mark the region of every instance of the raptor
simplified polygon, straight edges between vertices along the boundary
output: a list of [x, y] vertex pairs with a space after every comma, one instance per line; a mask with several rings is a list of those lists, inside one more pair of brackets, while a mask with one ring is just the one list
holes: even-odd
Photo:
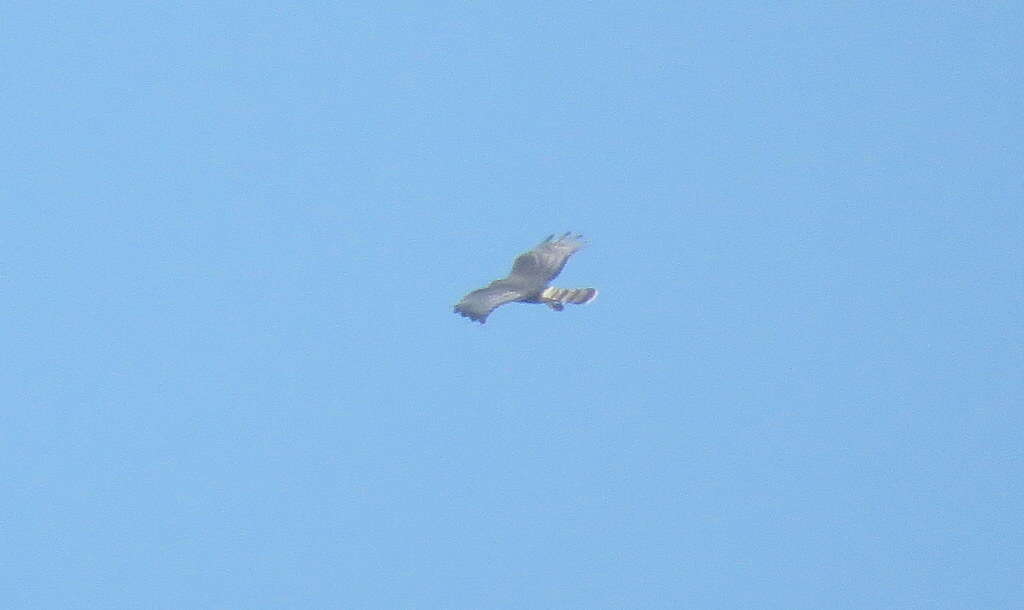
[[504, 278], [493, 281], [488, 286], [468, 293], [454, 308], [454, 312], [484, 324], [488, 316], [495, 308], [510, 302], [542, 303], [557, 311], [562, 311], [565, 304], [585, 304], [595, 299], [599, 291], [593, 288], [568, 289], [553, 287], [548, 284], [562, 271], [570, 256], [585, 246], [582, 235], [567, 232], [556, 239], [553, 234], [533, 249], [518, 256], [509, 275]]

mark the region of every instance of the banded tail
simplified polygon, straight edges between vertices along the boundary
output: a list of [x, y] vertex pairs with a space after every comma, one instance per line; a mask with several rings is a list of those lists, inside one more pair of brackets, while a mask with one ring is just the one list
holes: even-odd
[[547, 287], [541, 294], [541, 300], [554, 310], [559, 311], [563, 310], [565, 304], [585, 304], [594, 300], [599, 292], [595, 288], [588, 288], [570, 289], [551, 287]]

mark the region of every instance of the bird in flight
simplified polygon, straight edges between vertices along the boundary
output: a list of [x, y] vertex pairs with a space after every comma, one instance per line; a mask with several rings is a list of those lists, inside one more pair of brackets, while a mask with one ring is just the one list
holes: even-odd
[[565, 304], [585, 304], [595, 299], [599, 291], [593, 288], [566, 289], [549, 286], [549, 282], [559, 274], [572, 254], [584, 247], [585, 243], [580, 236], [568, 232], [556, 239], [551, 235], [533, 249], [517, 257], [509, 276], [491, 282], [488, 286], [468, 293], [454, 308], [454, 312], [478, 322], [485, 323], [487, 317], [496, 308], [509, 302], [542, 303], [557, 311], [562, 311]]

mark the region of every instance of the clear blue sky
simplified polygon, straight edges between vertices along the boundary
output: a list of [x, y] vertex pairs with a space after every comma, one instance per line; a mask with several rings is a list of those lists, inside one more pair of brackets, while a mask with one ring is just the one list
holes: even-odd
[[[4, 11], [3, 60], [0, 378], [0, 586], [5, 608], [654, 608], [1024, 608], [1024, 214], [1024, 7], [1016, 2], [822, 3], [549, 2], [233, 3], [15, 2]], [[540, 306], [507, 305], [480, 327], [450, 312], [461, 295], [507, 272], [513, 258], [551, 232], [584, 232], [591, 244], [570, 262], [558, 284], [600, 288], [597, 302], [557, 313]]]

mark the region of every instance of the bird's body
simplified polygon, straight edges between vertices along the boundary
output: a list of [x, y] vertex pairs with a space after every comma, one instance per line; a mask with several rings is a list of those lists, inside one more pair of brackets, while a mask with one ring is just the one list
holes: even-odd
[[585, 245], [580, 236], [567, 233], [556, 239], [551, 235], [535, 248], [517, 257], [509, 276], [492, 282], [486, 287], [470, 292], [454, 307], [454, 312], [484, 324], [488, 315], [499, 306], [510, 302], [543, 303], [560, 312], [566, 303], [583, 304], [591, 301], [597, 296], [597, 290], [592, 288], [574, 289], [563, 289], [548, 286], [549, 282], [561, 272], [570, 256]]

